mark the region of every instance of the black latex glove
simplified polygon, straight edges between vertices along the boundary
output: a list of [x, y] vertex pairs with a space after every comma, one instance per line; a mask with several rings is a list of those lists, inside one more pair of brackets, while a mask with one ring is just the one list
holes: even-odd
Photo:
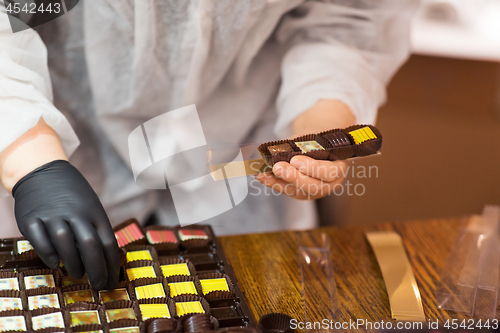
[[67, 161], [56, 160], [39, 167], [19, 180], [12, 190], [12, 194], [15, 200], [15, 215], [20, 232], [24, 235], [47, 266], [57, 268], [61, 259], [69, 274], [75, 278], [81, 278], [86, 271], [91, 285], [96, 289], [113, 289], [117, 286], [119, 273], [119, 255], [117, 242], [107, 216], [97, 195], [81, 173]]

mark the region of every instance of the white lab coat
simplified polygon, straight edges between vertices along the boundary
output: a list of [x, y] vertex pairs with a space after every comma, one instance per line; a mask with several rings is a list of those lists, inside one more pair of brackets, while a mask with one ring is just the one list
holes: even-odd
[[[56, 131], [71, 162], [85, 175], [100, 197], [113, 224], [133, 216], [143, 220], [155, 210], [164, 224], [176, 224], [176, 217], [167, 191], [150, 191], [135, 185], [131, 172], [126, 139], [133, 129], [153, 117], [189, 104], [196, 104], [207, 142], [261, 142], [293, 135], [290, 123], [319, 99], [339, 99], [354, 111], [359, 123], [374, 123], [378, 107], [385, 101], [385, 85], [409, 54], [409, 22], [416, 5], [415, 0], [333, 0], [315, 1], [293, 0], [162, 0], [84, 0], [65, 15], [34, 30], [12, 33], [4, 7], [0, 6], [0, 152], [37, 123], [41, 117]], [[219, 234], [277, 230], [285, 228], [310, 228], [316, 225], [314, 203], [294, 200], [283, 195], [263, 195], [264, 189], [260, 184], [250, 183], [250, 195], [237, 207], [208, 221]]]

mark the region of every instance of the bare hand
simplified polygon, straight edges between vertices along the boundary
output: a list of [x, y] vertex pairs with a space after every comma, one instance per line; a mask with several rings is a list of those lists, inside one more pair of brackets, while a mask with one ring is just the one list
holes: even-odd
[[345, 177], [347, 165], [344, 161], [333, 161], [315, 160], [306, 156], [294, 156], [290, 163], [284, 162], [278, 162], [273, 167], [273, 173], [258, 174], [254, 177], [264, 185], [276, 191], [300, 200], [313, 200], [321, 198], [330, 194], [341, 184]]

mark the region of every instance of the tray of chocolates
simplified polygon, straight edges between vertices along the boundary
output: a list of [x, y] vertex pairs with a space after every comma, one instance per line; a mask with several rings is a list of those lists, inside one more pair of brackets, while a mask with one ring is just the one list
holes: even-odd
[[269, 142], [262, 144], [257, 148], [267, 165], [271, 167], [276, 163], [282, 161], [289, 162], [294, 156], [301, 155], [307, 156], [319, 160], [329, 160], [333, 161], [376, 154], [381, 150], [382, 142], [382, 136], [379, 130], [375, 126], [369, 125], [355, 125], [344, 129], [335, 129], [315, 134], [310, 134], [288, 140], [282, 140]]
[[257, 332], [257, 326], [226, 257], [210, 226], [196, 225], [185, 227], [172, 227], [154, 226], [143, 228], [134, 220], [129, 220], [114, 228], [116, 238], [120, 248], [120, 282], [115, 290], [94, 290], [86, 278], [75, 279], [68, 275], [64, 267], [54, 270], [46, 267], [26, 239], [0, 239], [0, 332], [21, 331], [62, 332], [130, 333], [201, 332]]

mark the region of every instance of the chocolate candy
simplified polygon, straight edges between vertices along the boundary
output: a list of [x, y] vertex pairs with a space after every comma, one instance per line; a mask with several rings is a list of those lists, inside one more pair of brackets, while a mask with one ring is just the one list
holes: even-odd
[[355, 152], [354, 156], [365, 156], [375, 154], [381, 149], [382, 143], [382, 136], [379, 130], [375, 127], [371, 125], [357, 125], [349, 127], [343, 130], [349, 137], [353, 143], [352, 148], [353, 146]]
[[40, 330], [49, 327], [54, 327], [63, 328], [65, 327], [62, 313], [59, 311], [55, 312], [54, 312], [32, 317], [32, 325], [34, 330]]
[[70, 312], [71, 324], [72, 327], [81, 325], [92, 324], [100, 324], [100, 321], [98, 311], [94, 310], [90, 311], [75, 311]]
[[261, 317], [259, 321], [259, 327], [263, 333], [289, 333], [293, 331], [291, 328], [291, 322], [293, 318], [288, 315], [280, 313], [270, 313]]
[[349, 132], [349, 134], [353, 139], [355, 144], [358, 145], [364, 142], [371, 140], [377, 139], [377, 137], [374, 133], [370, 127], [366, 126]]
[[0, 311], [15, 310], [22, 310], [22, 301], [20, 297], [1, 297], [0, 300]]
[[25, 240], [19, 240], [17, 243], [17, 248], [18, 254], [19, 254], [32, 250], [34, 250], [33, 246], [31, 245], [29, 241]]
[[139, 225], [132, 220], [127, 225], [115, 232], [115, 236], [120, 247], [139, 241], [142, 239], [146, 239], [139, 226]]
[[72, 291], [66, 292], [64, 293], [64, 297], [66, 304], [67, 305], [79, 302], [94, 302], [94, 298], [91, 290], [79, 290], [77, 291]]
[[272, 167], [279, 162], [290, 162], [292, 158], [298, 155], [305, 155], [313, 159], [334, 161], [339, 160], [344, 160], [353, 157], [360, 157], [375, 154], [381, 149], [382, 143], [382, 136], [379, 130], [371, 125], [356, 125], [343, 129], [334, 129], [318, 133], [313, 133], [294, 138], [293, 140], [286, 140], [274, 141], [261, 144], [257, 148], [265, 163], [268, 167]]
[[32, 310], [43, 308], [60, 308], [59, 299], [58, 295], [56, 294], [47, 294], [43, 295], [28, 296], [28, 301], [29, 309]]
[[173, 232], [174, 231], [168, 230], [148, 230], [146, 236], [150, 244], [174, 243], [177, 243], [178, 241]]
[[229, 293], [229, 287], [226, 278], [215, 278], [213, 279], [201, 279], [200, 281], [202, 288], [203, 294], [205, 295], [209, 293], [209, 292], [218, 291], [228, 291]]
[[211, 319], [210, 315], [206, 314], [194, 314], [186, 319], [183, 324], [183, 331], [186, 332], [201, 332], [210, 331], [214, 329], [214, 326], [211, 320]]
[[139, 304], [139, 307], [141, 312], [142, 320], [146, 320], [152, 318], [171, 318], [170, 312], [167, 304]]
[[26, 324], [25, 317], [21, 315], [19, 316], [10, 316], [0, 317], [0, 327], [2, 327], [2, 331], [26, 331]]
[[179, 236], [181, 241], [184, 241], [194, 239], [201, 239], [205, 240], [209, 238], [205, 231], [200, 229], [180, 229], [179, 232]]
[[310, 141], [295, 142], [295, 145], [300, 148], [300, 150], [304, 153], [305, 153], [316, 150], [324, 150], [324, 146], [323, 148], [317, 141], [312, 140]]
[[119, 309], [112, 309], [106, 310], [106, 315], [108, 322], [111, 322], [119, 320], [130, 319], [134, 320], [137, 319], [134, 310], [131, 308], [123, 308]]
[[177, 302], [175, 303], [177, 314], [180, 318], [181, 317], [187, 314], [200, 313], [205, 313], [205, 309], [204, 311], [201, 301], [188, 301], [186, 302]]
[[141, 278], [152, 278], [156, 277], [156, 274], [153, 267], [151, 266], [146, 266], [142, 267], [130, 268], [126, 270], [126, 273], [130, 281]]
[[164, 318], [159, 318], [151, 321], [147, 328], [147, 333], [159, 333], [174, 332], [175, 328], [174, 323], [172, 319]]
[[191, 275], [187, 263], [178, 263], [176, 264], [162, 265], [161, 268], [162, 271], [164, 276], [167, 277], [174, 276], [178, 275], [189, 276]]
[[268, 148], [269, 153], [272, 155], [276, 155], [281, 153], [292, 152], [293, 152], [293, 149], [291, 145], [287, 143], [282, 143], [284, 144], [281, 144], [270, 146]]
[[26, 276], [24, 279], [26, 289], [34, 289], [44, 287], [55, 287], [55, 281], [53, 275], [36, 275], [34, 276]]
[[19, 290], [19, 286], [18, 279], [14, 277], [12, 278], [6, 278], [0, 279], [0, 290]]
[[322, 137], [327, 140], [333, 147], [346, 146], [350, 146], [351, 142], [348, 137], [344, 132], [335, 132], [323, 135]]
[[109, 290], [99, 291], [99, 296], [102, 303], [117, 301], [123, 300], [127, 301], [130, 300], [127, 290], [124, 288], [120, 288], [122, 289]]
[[135, 290], [136, 298], [139, 299], [143, 299], [161, 297], [166, 297], [165, 291], [162, 283], [158, 283], [154, 284], [136, 287]]
[[170, 283], [169, 282], [170, 292], [171, 297], [176, 297], [176, 296], [189, 294], [193, 295], [197, 295], [198, 293], [196, 289], [195, 285], [193, 281], [186, 281], [182, 282]]
[[127, 262], [130, 262], [138, 260], [153, 260], [151, 253], [147, 250], [140, 250], [136, 251], [131, 251], [126, 253], [126, 258]]

